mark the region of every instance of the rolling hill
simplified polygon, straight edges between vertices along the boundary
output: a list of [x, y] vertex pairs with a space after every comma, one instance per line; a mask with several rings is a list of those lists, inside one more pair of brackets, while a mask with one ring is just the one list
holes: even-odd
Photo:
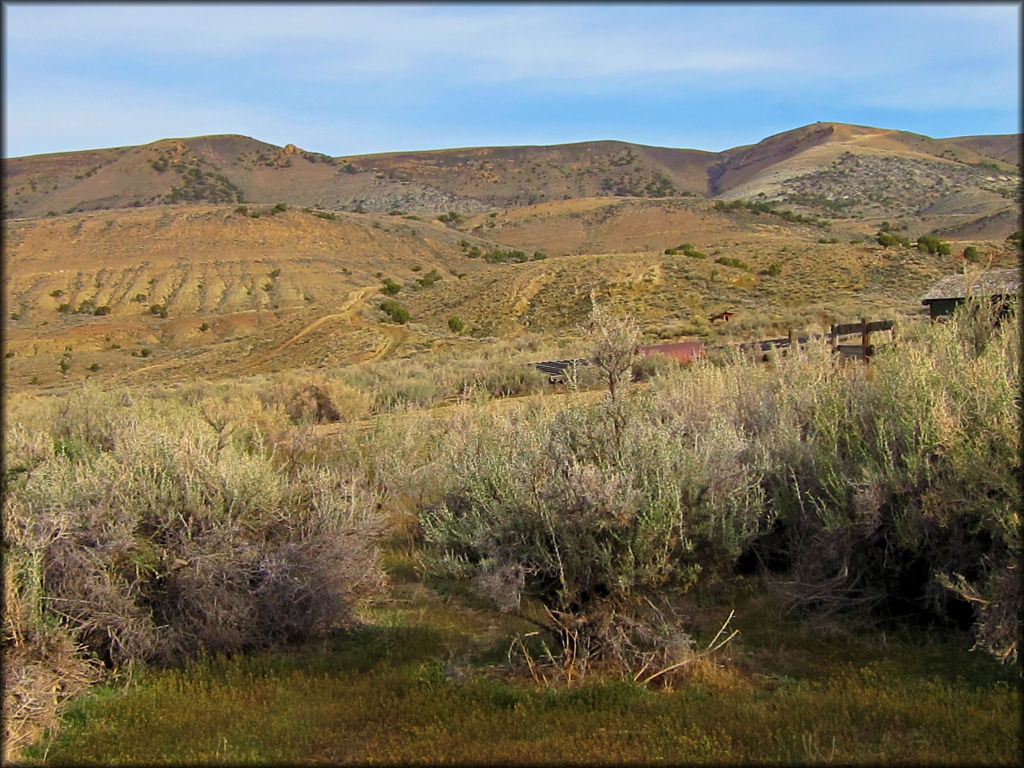
[[[991, 208], [1013, 196], [1019, 172], [1019, 136], [969, 137], [938, 140], [910, 133], [832, 123], [820, 123], [769, 137], [757, 144], [716, 153], [697, 150], [661, 148], [610, 141], [543, 147], [492, 147], [332, 158], [290, 145], [278, 147], [238, 135], [161, 140], [148, 145], [9, 159], [4, 162], [5, 219], [187, 202], [288, 204], [333, 210], [400, 211], [410, 213], [477, 212], [574, 198], [602, 196], [639, 197], [691, 196], [715, 199], [765, 196], [828, 212], [832, 193], [875, 187], [880, 177], [903, 180], [893, 198], [904, 209], [921, 196], [938, 200], [954, 193], [972, 195]], [[846, 190], [826, 189], [816, 201], [805, 190], [827, 176], [841, 175]], [[847, 205], [850, 213], [869, 212], [880, 202], [855, 193]]]
[[[869, 313], [908, 316], [920, 313], [919, 296], [933, 280], [958, 268], [964, 247], [977, 247], [984, 263], [1015, 265], [1020, 255], [1005, 239], [1019, 228], [1019, 136], [987, 136], [935, 139], [904, 132], [821, 122], [720, 153], [604, 141], [548, 147], [501, 147], [337, 157], [234, 135], [162, 140], [148, 145], [18, 158], [4, 161], [4, 252], [5, 374], [9, 388], [61, 387], [85, 377], [136, 382], [232, 377], [288, 368], [337, 366], [444, 345], [472, 345], [528, 333], [550, 339], [571, 338], [593, 299], [635, 314], [651, 339], [739, 338]], [[936, 233], [956, 244], [947, 257], [879, 246], [874, 238], [881, 227], [910, 239]], [[385, 280], [412, 316], [408, 325], [396, 325], [379, 309]], [[737, 311], [736, 323], [710, 328], [706, 316], [726, 308]], [[454, 315], [466, 323], [463, 334], [453, 334], [446, 323]]]

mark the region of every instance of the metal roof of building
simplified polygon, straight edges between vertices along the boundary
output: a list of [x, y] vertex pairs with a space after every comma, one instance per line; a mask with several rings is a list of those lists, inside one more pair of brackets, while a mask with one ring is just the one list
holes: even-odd
[[1020, 295], [1022, 282], [1021, 271], [1017, 269], [1001, 269], [987, 271], [972, 275], [957, 274], [945, 277], [938, 281], [922, 298], [922, 303], [941, 299], [962, 298], [967, 296]]

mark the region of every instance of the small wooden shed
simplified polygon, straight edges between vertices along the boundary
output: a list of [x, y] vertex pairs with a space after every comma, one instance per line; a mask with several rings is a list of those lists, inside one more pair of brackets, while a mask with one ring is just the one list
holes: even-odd
[[933, 320], [951, 316], [957, 307], [961, 305], [968, 296], [981, 297], [990, 297], [994, 304], [1005, 306], [1011, 297], [1020, 297], [1022, 281], [1020, 269], [1000, 269], [984, 271], [975, 275], [961, 274], [944, 277], [932, 286], [922, 299], [922, 304], [929, 307], [930, 316]]

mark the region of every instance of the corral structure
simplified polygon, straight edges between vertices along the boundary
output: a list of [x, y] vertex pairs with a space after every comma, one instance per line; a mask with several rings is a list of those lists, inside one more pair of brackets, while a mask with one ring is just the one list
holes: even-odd
[[969, 297], [989, 297], [998, 311], [1005, 311], [1013, 297], [1020, 297], [1022, 281], [1020, 269], [1000, 269], [981, 272], [975, 275], [965, 274], [951, 275], [943, 278], [933, 285], [922, 299], [922, 304], [928, 306], [930, 317], [934, 320], [950, 317], [959, 306]]

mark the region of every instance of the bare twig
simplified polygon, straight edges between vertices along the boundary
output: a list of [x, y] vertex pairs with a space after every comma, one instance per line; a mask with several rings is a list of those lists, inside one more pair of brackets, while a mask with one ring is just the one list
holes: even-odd
[[[709, 656], [723, 647], [738, 634], [740, 630], [735, 630], [727, 637], [719, 642], [719, 638], [726, 630], [734, 615], [735, 611], [733, 609], [713, 639], [703, 651], [662, 669], [644, 678], [641, 682], [645, 684], [665, 674], [681, 668], [696, 660]], [[646, 663], [644, 668], [634, 677], [634, 681], [638, 679], [643, 670], [647, 667]]]

